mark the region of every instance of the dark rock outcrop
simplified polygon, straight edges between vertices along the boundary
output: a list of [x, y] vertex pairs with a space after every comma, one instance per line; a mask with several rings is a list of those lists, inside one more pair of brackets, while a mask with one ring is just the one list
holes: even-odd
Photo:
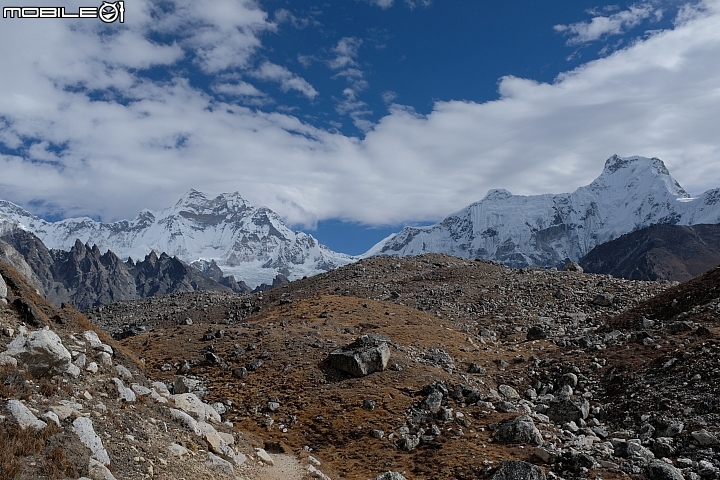
[[589, 273], [601, 273], [632, 280], [660, 280], [685, 281], [703, 273], [720, 264], [720, 225], [702, 225], [687, 226], [663, 224], [652, 226], [626, 234], [614, 240], [597, 246], [580, 260], [580, 265]]

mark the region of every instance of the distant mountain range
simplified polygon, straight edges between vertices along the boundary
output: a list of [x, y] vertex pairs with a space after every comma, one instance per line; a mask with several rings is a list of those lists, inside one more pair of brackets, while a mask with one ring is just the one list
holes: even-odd
[[14, 265], [55, 303], [67, 301], [82, 309], [99, 304], [165, 293], [199, 290], [220, 290], [247, 292], [255, 288], [264, 289], [307, 275], [315, 275], [372, 255], [406, 256], [427, 253], [443, 253], [466, 258], [490, 259], [516, 268], [530, 266], [550, 267], [581, 259], [587, 270], [638, 279], [684, 279], [713, 267], [720, 249], [713, 226], [684, 229], [679, 226], [720, 223], [720, 189], [709, 190], [694, 199], [674, 180], [661, 160], [654, 158], [612, 156], [598, 179], [572, 193], [520, 196], [504, 190], [491, 190], [485, 198], [428, 227], [407, 227], [379, 243], [359, 258], [332, 251], [307, 234], [289, 230], [275, 212], [265, 207], [255, 208], [237, 193], [209, 197], [192, 189], [172, 207], [156, 212], [145, 210], [134, 219], [104, 224], [85, 217], [48, 222], [7, 201], [0, 201], [0, 258]]
[[231, 275], [253, 288], [265, 283], [270, 285], [279, 274], [294, 279], [330, 270], [354, 261], [355, 257], [331, 251], [310, 235], [289, 230], [275, 212], [265, 207], [256, 208], [236, 193], [209, 198], [197, 190], [191, 190], [172, 207], [156, 212], [144, 210], [134, 220], [111, 223], [101, 223], [88, 218], [73, 218], [55, 222], [48, 222], [9, 202], [0, 201], [0, 231], [18, 226], [35, 234], [48, 248], [69, 251], [79, 239], [82, 244], [95, 245], [102, 252], [110, 250], [120, 258], [141, 261], [152, 251], [178, 258], [188, 264], [195, 262], [200, 266], [214, 262], [225, 275]]
[[514, 195], [505, 190], [491, 190], [484, 199], [450, 215], [436, 225], [425, 227], [407, 227], [374, 246], [363, 256], [382, 255], [406, 256], [432, 252], [449, 254], [465, 258], [479, 258], [497, 261], [516, 268], [534, 265], [544, 267], [558, 266], [570, 261], [578, 261], [595, 247], [631, 232], [656, 224], [687, 225], [720, 223], [720, 189], [713, 189], [693, 198], [673, 179], [662, 161], [655, 158], [613, 156], [606, 161], [603, 173], [589, 185], [581, 187], [572, 193], [526, 196]]

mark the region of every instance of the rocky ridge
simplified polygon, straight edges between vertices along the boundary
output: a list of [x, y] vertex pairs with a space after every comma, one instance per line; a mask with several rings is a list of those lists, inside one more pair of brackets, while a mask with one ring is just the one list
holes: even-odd
[[35, 293], [12, 267], [0, 263], [0, 333], [3, 347], [0, 357], [0, 478], [9, 479], [76, 478], [98, 480], [158, 478], [163, 479], [252, 479], [265, 480], [319, 477], [322, 473], [317, 465], [290, 455], [268, 454], [253, 436], [245, 436], [221, 417], [226, 407], [221, 404], [212, 406], [191, 393], [169, 390], [167, 385], [147, 378], [141, 361], [70, 307], [56, 309]]
[[77, 240], [69, 251], [49, 250], [38, 237], [23, 229], [10, 229], [0, 236], [0, 260], [17, 268], [38, 291], [56, 306], [66, 303], [83, 310], [102, 304], [166, 293], [208, 290], [250, 292], [250, 288], [242, 282], [238, 283], [233, 277], [205, 273], [163, 253], [159, 255], [152, 251], [141, 261], [135, 262], [130, 259], [124, 262], [111, 251], [102, 254], [98, 246], [85, 244]]
[[720, 224], [707, 225], [703, 224], [690, 226], [664, 224], [651, 226], [624, 235], [616, 239], [597, 246], [578, 262], [587, 272], [609, 274], [617, 277], [635, 280], [663, 280], [686, 281], [711, 269], [720, 264]]

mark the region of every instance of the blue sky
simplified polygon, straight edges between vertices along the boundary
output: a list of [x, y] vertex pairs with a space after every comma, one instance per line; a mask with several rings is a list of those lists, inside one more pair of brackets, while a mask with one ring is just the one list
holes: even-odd
[[[270, 206], [295, 228], [306, 230], [337, 251], [359, 254], [404, 224], [429, 224], [483, 197], [490, 188], [505, 188], [516, 194], [565, 193], [593, 180], [611, 154], [659, 156], [691, 195], [720, 185], [720, 95], [720, 1], [653, 0], [641, 2], [421, 0], [348, 0], [339, 2], [270, 0], [162, 1], [127, 1], [124, 23], [105, 24], [95, 19], [0, 19], [0, 89], [0, 196], [50, 220], [83, 215], [107, 221], [133, 217], [144, 208], [157, 210], [174, 204], [191, 187], [210, 194], [238, 191], [253, 204]], [[50, 0], [35, 3], [0, 0], [2, 6], [60, 5]], [[61, 3], [69, 11], [94, 3], [75, 0]]]

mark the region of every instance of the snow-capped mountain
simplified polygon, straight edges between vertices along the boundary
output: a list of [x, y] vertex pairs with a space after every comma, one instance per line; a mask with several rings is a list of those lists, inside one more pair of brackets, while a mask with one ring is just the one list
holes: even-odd
[[505, 190], [491, 190], [482, 200], [446, 217], [441, 223], [427, 227], [408, 227], [378, 243], [362, 256], [383, 255], [406, 256], [432, 252], [449, 254], [461, 257], [491, 259], [517, 268], [533, 265], [549, 267], [562, 264], [568, 260], [577, 261], [597, 245], [617, 238], [624, 234], [655, 224], [672, 224], [687, 225], [720, 223], [720, 189], [712, 189], [693, 199], [673, 178], [662, 161], [656, 158], [614, 156], [606, 161], [602, 174], [589, 185], [581, 187], [572, 193], [528, 196], [514, 195]]
[[172, 207], [156, 212], [144, 210], [134, 219], [105, 224], [86, 218], [75, 218], [54, 222], [42, 220], [10, 202], [0, 201], [0, 231], [13, 225], [18, 225], [37, 235], [48, 248], [70, 250], [78, 238], [85, 244], [96, 245], [103, 251], [110, 249], [120, 257], [141, 260], [151, 251], [164, 252], [188, 263], [214, 260], [226, 275], [232, 275], [253, 287], [264, 283], [271, 284], [278, 273], [293, 279], [330, 270], [354, 261], [354, 257], [334, 252], [322, 245], [310, 235], [288, 229], [277, 214], [265, 207], [256, 208], [236, 193], [209, 198], [195, 190], [191, 190]]

